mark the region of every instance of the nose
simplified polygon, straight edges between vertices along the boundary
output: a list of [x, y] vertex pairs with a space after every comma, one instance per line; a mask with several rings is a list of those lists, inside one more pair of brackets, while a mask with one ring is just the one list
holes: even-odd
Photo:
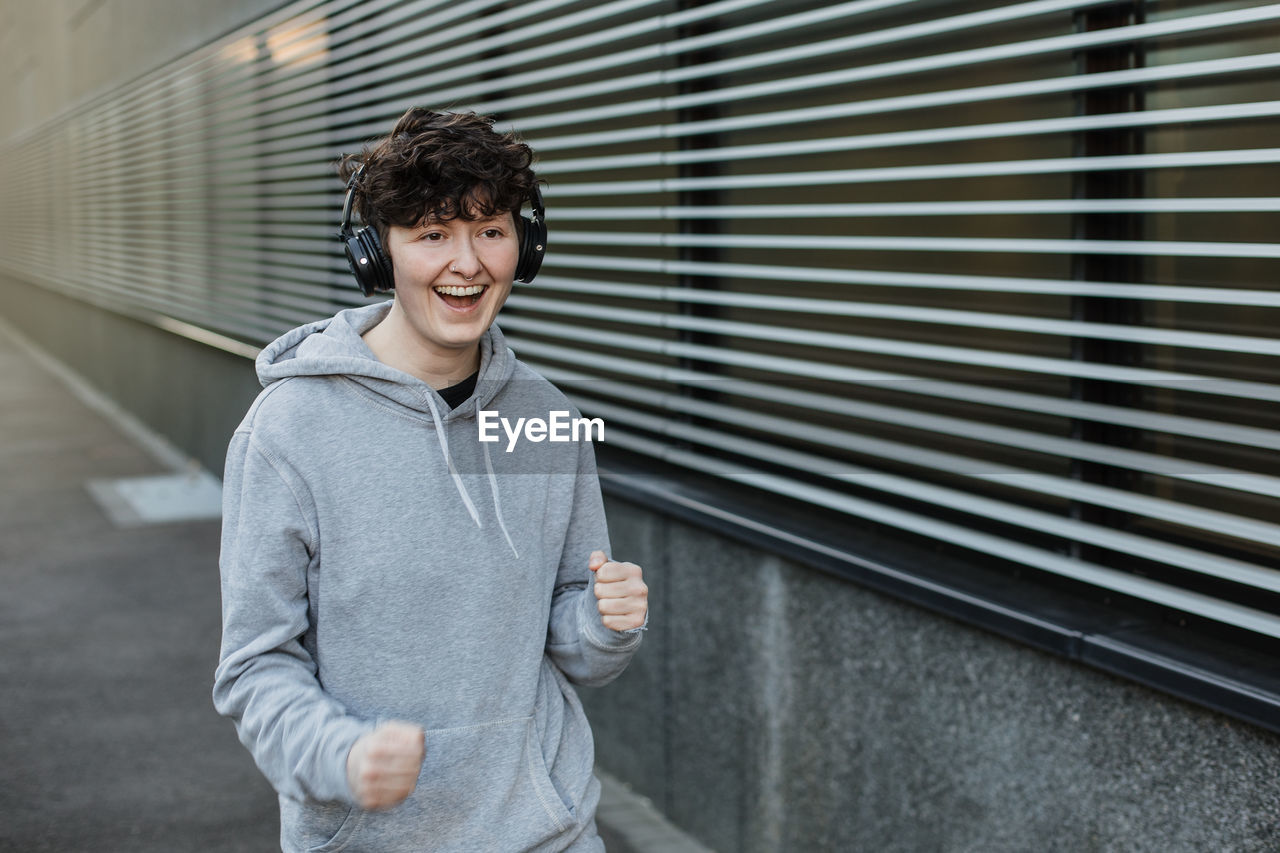
[[474, 245], [470, 239], [459, 239], [456, 244], [456, 251], [449, 267], [450, 271], [455, 273], [466, 279], [474, 278], [481, 268], [481, 264]]

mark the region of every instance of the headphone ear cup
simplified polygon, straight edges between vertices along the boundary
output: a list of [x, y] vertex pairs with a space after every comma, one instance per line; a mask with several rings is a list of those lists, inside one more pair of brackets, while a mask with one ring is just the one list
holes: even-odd
[[375, 278], [373, 272], [375, 259], [371, 258], [367, 247], [361, 238], [361, 234], [357, 233], [343, 238], [345, 255], [350, 269], [362, 294], [366, 296], [371, 296], [375, 289]]
[[519, 253], [519, 258], [514, 278], [519, 282], [530, 283], [540, 270], [545, 252], [547, 233], [545, 224], [540, 217], [532, 219], [522, 216], [522, 235]]
[[370, 296], [379, 291], [393, 290], [394, 282], [390, 259], [382, 249], [380, 240], [375, 229], [371, 227], [365, 227], [348, 237], [344, 237], [344, 248], [349, 267], [363, 295]]
[[389, 291], [394, 289], [394, 275], [390, 257], [384, 250], [379, 236], [376, 229], [372, 227], [365, 227], [360, 230], [358, 236], [366, 245], [372, 273], [374, 278], [374, 289], [378, 291]]

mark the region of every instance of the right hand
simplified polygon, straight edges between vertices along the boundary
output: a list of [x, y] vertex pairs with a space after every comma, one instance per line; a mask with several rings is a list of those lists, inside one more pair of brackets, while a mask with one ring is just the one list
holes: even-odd
[[425, 753], [424, 731], [419, 726], [404, 722], [390, 721], [361, 736], [352, 747], [347, 757], [347, 780], [358, 804], [363, 809], [387, 809], [400, 803], [414, 791]]

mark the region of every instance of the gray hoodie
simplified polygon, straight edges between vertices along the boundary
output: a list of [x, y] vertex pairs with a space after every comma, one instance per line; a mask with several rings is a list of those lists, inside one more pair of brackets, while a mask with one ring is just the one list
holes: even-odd
[[[291, 331], [264, 349], [256, 364], [264, 389], [233, 436], [226, 461], [222, 550], [223, 640], [212, 696], [219, 712], [232, 718], [242, 741], [280, 796], [282, 849], [293, 851], [513, 851], [603, 850], [593, 825], [600, 784], [594, 779], [592, 735], [572, 684], [600, 685], [619, 675], [640, 643], [641, 634], [613, 632], [600, 623], [587, 562], [592, 550], [610, 550], [590, 442], [497, 444], [478, 442], [477, 409], [495, 410], [512, 421], [573, 408], [554, 387], [515, 359], [495, 326], [482, 338], [480, 376], [473, 397], [452, 411], [426, 383], [378, 361], [360, 337], [390, 310], [386, 303], [356, 308]], [[355, 807], [345, 776], [346, 756], [356, 739], [389, 718], [417, 723], [426, 730], [426, 754], [414, 794], [394, 809], [368, 812]]]

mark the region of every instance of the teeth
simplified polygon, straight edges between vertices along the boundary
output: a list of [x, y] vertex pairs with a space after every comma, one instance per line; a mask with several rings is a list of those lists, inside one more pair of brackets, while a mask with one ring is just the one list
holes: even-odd
[[434, 289], [438, 292], [446, 295], [461, 296], [470, 296], [482, 293], [485, 289], [485, 285], [472, 285], [468, 286], [436, 286]]

